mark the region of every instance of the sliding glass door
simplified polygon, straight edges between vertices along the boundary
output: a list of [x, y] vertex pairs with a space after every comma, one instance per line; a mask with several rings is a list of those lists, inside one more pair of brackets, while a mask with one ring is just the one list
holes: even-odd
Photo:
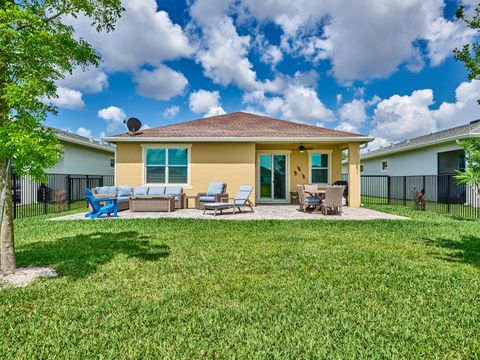
[[268, 202], [269, 201], [287, 201], [287, 155], [283, 154], [260, 154], [258, 158], [259, 190], [259, 200]]

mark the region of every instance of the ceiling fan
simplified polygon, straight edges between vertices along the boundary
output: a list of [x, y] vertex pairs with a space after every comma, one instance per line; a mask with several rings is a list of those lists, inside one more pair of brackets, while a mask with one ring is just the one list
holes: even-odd
[[290, 149], [293, 151], [299, 151], [301, 153], [305, 152], [307, 150], [311, 150], [314, 148], [308, 148], [303, 145], [303, 142], [299, 147], [295, 149]]

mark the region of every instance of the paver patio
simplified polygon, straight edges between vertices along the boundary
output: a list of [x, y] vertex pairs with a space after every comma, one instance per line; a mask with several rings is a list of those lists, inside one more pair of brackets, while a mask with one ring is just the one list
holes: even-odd
[[[330, 220], [376, 220], [380, 219], [407, 220], [408, 218], [396, 215], [381, 212], [365, 208], [356, 208], [344, 207], [343, 211], [343, 215], [330, 215], [326, 216], [320, 213], [304, 213], [298, 210], [298, 205], [284, 204], [286, 205], [260, 205], [256, 207], [254, 214], [246, 210], [244, 212], [233, 215], [231, 210], [225, 210], [223, 214], [217, 214], [217, 216], [213, 216], [213, 212], [208, 212], [203, 216], [203, 211], [195, 209], [181, 209], [171, 212], [131, 212], [127, 210], [118, 213], [118, 219], [153, 218], [185, 218], [204, 219], [227, 220]], [[86, 219], [83, 213], [57, 217], [51, 220], [79, 220]]]

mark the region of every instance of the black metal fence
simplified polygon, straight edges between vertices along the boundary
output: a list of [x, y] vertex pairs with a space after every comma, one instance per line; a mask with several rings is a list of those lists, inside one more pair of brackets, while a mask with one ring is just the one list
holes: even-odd
[[414, 189], [424, 193], [426, 200], [424, 208], [431, 211], [465, 218], [480, 219], [480, 203], [475, 188], [471, 186], [456, 183], [455, 174], [445, 175], [407, 176], [365, 175], [361, 175], [361, 195], [363, 204], [388, 204], [415, 207], [415, 202]]
[[13, 213], [14, 218], [22, 218], [57, 212], [61, 212], [77, 208], [86, 207], [84, 187], [91, 188], [99, 186], [110, 186], [114, 185], [114, 175], [86, 175], [64, 174], [48, 174], [48, 181], [44, 183], [26, 176], [22, 177], [12, 174], [11, 179], [12, 183]]

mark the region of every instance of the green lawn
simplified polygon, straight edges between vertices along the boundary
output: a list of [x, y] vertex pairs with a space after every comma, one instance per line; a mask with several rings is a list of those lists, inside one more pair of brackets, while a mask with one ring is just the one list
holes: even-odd
[[95, 357], [110, 358], [204, 358], [474, 358], [480, 356], [480, 222], [455, 219], [426, 212], [415, 212], [406, 208], [379, 206], [378, 209], [416, 217], [411, 221], [379, 221], [359, 222], [325, 221], [281, 221], [243, 222], [170, 219], [60, 222], [48, 222], [42, 217], [15, 221], [19, 265], [32, 264], [54, 266], [60, 277], [40, 281], [27, 288], [0, 291], [0, 358], [31, 358], [83, 359]]

